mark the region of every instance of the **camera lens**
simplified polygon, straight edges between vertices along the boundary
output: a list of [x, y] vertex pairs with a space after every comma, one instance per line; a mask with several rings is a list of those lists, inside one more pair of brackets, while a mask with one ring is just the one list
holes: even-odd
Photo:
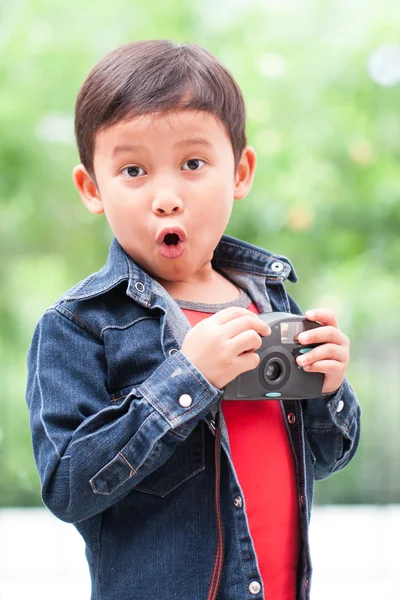
[[271, 356], [264, 362], [263, 369], [263, 377], [264, 381], [267, 385], [274, 386], [282, 385], [287, 378], [288, 374], [287, 364], [287, 360], [284, 356], [275, 354]]
[[258, 371], [258, 381], [262, 387], [270, 392], [286, 392], [285, 386], [291, 376], [291, 362], [293, 362], [292, 355], [283, 346], [272, 346], [266, 349], [266, 352], [261, 360]]
[[265, 371], [265, 374], [268, 379], [272, 381], [278, 379], [282, 371], [281, 366], [278, 362], [274, 361], [268, 364]]

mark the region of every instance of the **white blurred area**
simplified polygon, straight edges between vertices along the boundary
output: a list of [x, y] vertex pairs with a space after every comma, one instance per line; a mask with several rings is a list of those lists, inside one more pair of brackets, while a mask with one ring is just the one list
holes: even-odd
[[[400, 538], [400, 505], [385, 506], [314, 506], [312, 515], [310, 531], [314, 571], [311, 596], [313, 600], [399, 600], [398, 574], [400, 565], [398, 542]], [[84, 600], [90, 600], [90, 586], [84, 551], [84, 543], [73, 526], [59, 521], [45, 509], [0, 509], [0, 600], [9, 600]]]

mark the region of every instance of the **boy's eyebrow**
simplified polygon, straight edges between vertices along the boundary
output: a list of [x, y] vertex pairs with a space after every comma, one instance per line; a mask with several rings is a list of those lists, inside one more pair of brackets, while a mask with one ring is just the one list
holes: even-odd
[[[175, 146], [190, 145], [203, 145], [212, 149], [214, 149], [213, 144], [204, 138], [197, 138], [195, 139], [187, 139], [181, 140], [175, 144]], [[122, 153], [136, 151], [143, 147], [139, 145], [117, 145], [114, 149], [112, 153], [112, 158], [114, 158]]]

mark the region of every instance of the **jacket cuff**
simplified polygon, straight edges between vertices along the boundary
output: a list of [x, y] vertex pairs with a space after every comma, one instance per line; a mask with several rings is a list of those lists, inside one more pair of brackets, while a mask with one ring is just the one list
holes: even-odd
[[211, 411], [212, 405], [222, 396], [223, 391], [213, 386], [181, 351], [177, 351], [163, 361], [146, 381], [137, 388], [139, 392], [168, 423], [171, 429], [176, 429], [192, 419], [197, 421]]
[[358, 402], [356, 396], [352, 388], [346, 378], [345, 378], [340, 388], [334, 393], [323, 396], [326, 402], [326, 407], [331, 420], [344, 436], [349, 439], [349, 432], [355, 417], [357, 416]]

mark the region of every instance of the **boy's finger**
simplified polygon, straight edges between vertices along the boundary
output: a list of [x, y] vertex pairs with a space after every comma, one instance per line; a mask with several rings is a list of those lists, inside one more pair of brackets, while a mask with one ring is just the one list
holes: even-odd
[[335, 376], [335, 377], [339, 375], [343, 372], [343, 363], [333, 360], [321, 360], [302, 368], [308, 372], [322, 373], [326, 375]]
[[329, 325], [334, 327], [338, 327], [338, 324], [335, 313], [330, 309], [326, 308], [319, 309], [313, 309], [306, 311], [305, 315], [308, 320], [320, 322], [323, 325]]
[[244, 315], [234, 319], [225, 324], [223, 331], [226, 336], [231, 339], [244, 332], [253, 330], [262, 335], [269, 335], [271, 332], [270, 328], [265, 322], [260, 319], [256, 320], [249, 315]]
[[339, 329], [337, 327], [329, 326], [325, 326], [318, 328], [300, 333], [298, 336], [298, 341], [303, 345], [308, 344], [327, 343], [331, 343], [341, 345], [348, 345], [349, 341], [348, 337]]
[[334, 344], [325, 344], [316, 348], [315, 348], [306, 354], [297, 357], [296, 360], [297, 364], [301, 366], [310, 365], [314, 364], [319, 361], [328, 360], [333, 360], [338, 362], [347, 363], [348, 351], [342, 346]]
[[251, 316], [260, 320], [257, 314], [249, 310], [242, 307], [229, 307], [219, 311], [209, 318], [221, 325], [227, 323], [237, 318], [244, 316]]

